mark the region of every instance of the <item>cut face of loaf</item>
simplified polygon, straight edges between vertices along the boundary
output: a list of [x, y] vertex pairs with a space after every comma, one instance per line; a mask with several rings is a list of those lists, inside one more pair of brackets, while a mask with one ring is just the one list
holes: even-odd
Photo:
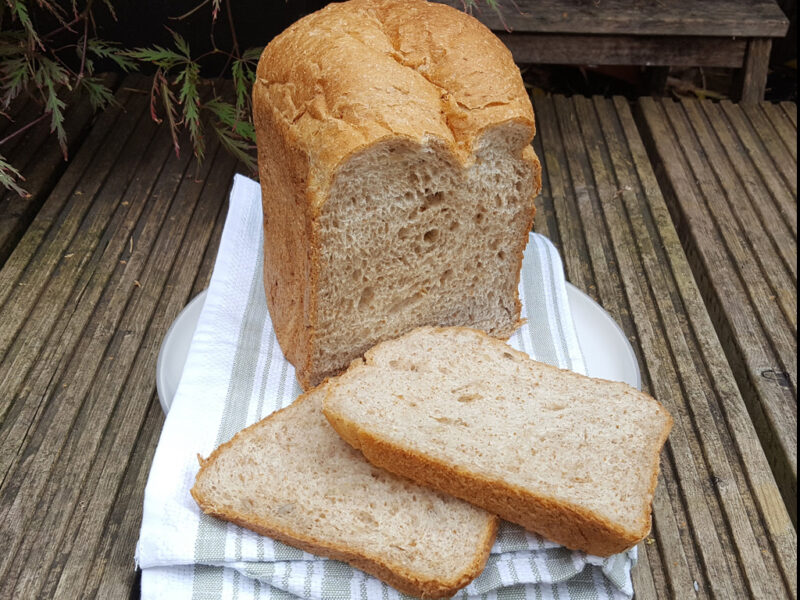
[[657, 481], [659, 453], [673, 423], [669, 414], [657, 401], [625, 384], [593, 379], [539, 363], [484, 333], [464, 328], [420, 328], [398, 339], [378, 345], [331, 383], [323, 410], [334, 428], [373, 464], [468, 501], [565, 546], [604, 556], [622, 551], [643, 539], [650, 529], [650, 506]]
[[264, 282], [271, 319], [284, 354], [295, 365], [299, 381], [306, 390], [341, 370], [373, 345], [422, 325], [467, 325], [507, 338], [519, 324], [520, 310], [517, 289], [523, 251], [534, 218], [534, 198], [540, 188], [540, 168], [530, 144], [534, 134], [533, 111], [518, 70], [505, 46], [477, 20], [451, 7], [417, 0], [354, 0], [329, 6], [299, 21], [270, 43], [262, 55], [253, 94], [265, 226]]
[[203, 511], [313, 553], [344, 561], [383, 580], [403, 592], [417, 596], [436, 598], [452, 595], [481, 572], [493, 542], [497, 525], [497, 518], [460, 500], [420, 487], [373, 466], [334, 432], [322, 414], [323, 388], [318, 388], [298, 398], [293, 404], [242, 431], [204, 460], [191, 493]]
[[399, 141], [384, 142], [350, 159], [337, 176], [319, 219], [319, 273], [317, 284], [316, 324], [311, 358], [316, 380], [336, 373], [379, 341], [396, 337], [419, 325], [470, 325], [506, 339], [519, 324], [520, 309], [517, 292], [520, 263], [531, 220], [533, 175], [530, 162], [521, 156], [518, 146], [523, 138], [513, 125], [497, 127], [483, 144], [474, 163], [464, 170], [445, 148]]

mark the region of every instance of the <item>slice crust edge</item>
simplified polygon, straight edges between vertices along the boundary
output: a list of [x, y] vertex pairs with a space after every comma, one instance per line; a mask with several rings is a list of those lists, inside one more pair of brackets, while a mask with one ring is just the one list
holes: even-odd
[[[448, 579], [433, 579], [414, 572], [401, 565], [382, 560], [378, 555], [372, 556], [350, 549], [343, 545], [316, 538], [291, 529], [268, 519], [246, 515], [233, 509], [219, 506], [203, 494], [197, 484], [219, 456], [236, 443], [237, 437], [251, 435], [252, 431], [280, 413], [290, 409], [293, 404], [273, 413], [264, 419], [240, 431], [232, 438], [218, 447], [205, 459], [198, 455], [200, 467], [190, 494], [203, 512], [313, 554], [342, 561], [380, 579], [403, 593], [424, 598], [444, 598], [452, 596], [478, 576], [482, 572], [496, 536], [499, 524], [498, 518], [492, 515], [487, 520], [487, 525], [480, 540], [476, 540], [477, 551], [473, 560], [463, 571], [451, 574]], [[307, 401], [307, 393], [296, 399], [295, 403]]]
[[[651, 438], [648, 450], [651, 477], [647, 489], [646, 501], [642, 504], [641, 525], [635, 528], [625, 528], [583, 507], [531, 491], [499, 479], [493, 479], [391, 442], [368, 431], [336, 409], [330, 399], [335, 384], [330, 387], [323, 406], [323, 413], [337, 433], [352, 446], [362, 452], [367, 460], [374, 465], [423, 485], [464, 500], [571, 549], [580, 550], [599, 556], [607, 556], [627, 550], [646, 537], [651, 528], [651, 513], [650, 506], [657, 484], [660, 452], [673, 426], [673, 418], [655, 399], [651, 399], [664, 419], [659, 435]], [[464, 327], [447, 328], [475, 334], [492, 345], [502, 346], [503, 350], [530, 359], [528, 355], [513, 349], [504, 342], [478, 330]], [[352, 362], [346, 373], [350, 373], [373, 366], [380, 355], [376, 346], [366, 353], [364, 358]], [[424, 327], [414, 331], [440, 332], [444, 328]], [[564, 371], [548, 364], [542, 366], [555, 371]], [[397, 339], [386, 343], [397, 343]]]

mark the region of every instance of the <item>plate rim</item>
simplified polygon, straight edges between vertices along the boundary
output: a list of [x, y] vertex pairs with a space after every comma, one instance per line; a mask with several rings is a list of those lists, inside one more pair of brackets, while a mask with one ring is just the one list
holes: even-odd
[[[619, 337], [623, 342], [622, 346], [625, 348], [628, 359], [636, 376], [636, 389], [642, 392], [642, 382], [641, 371], [635, 351], [627, 335], [621, 326], [608, 311], [588, 294], [573, 284], [565, 280], [567, 291], [568, 301], [571, 292], [583, 298], [592, 304], [594, 309], [599, 309], [607, 320], [612, 324]], [[574, 322], [574, 308], [570, 302], [570, 310]], [[580, 344], [580, 337], [577, 326], [575, 327], [576, 335]], [[584, 348], [581, 348], [582, 353]]]
[[[166, 374], [164, 369], [167, 353], [172, 346], [175, 333], [184, 323], [196, 303], [204, 303], [208, 293], [208, 287], [193, 297], [183, 308], [170, 325], [165, 334], [159, 349], [156, 366], [156, 385], [158, 398], [165, 415], [169, 412], [173, 398], [166, 399]], [[641, 370], [633, 347], [621, 326], [601, 305], [585, 292], [570, 282], [565, 280], [568, 303], [572, 294], [576, 294], [589, 302], [595, 309], [599, 309], [606, 319], [612, 323], [625, 347], [627, 357], [636, 375], [637, 389], [642, 390]], [[570, 315], [572, 316], [577, 338], [580, 346], [580, 336], [574, 324], [574, 308], [570, 301]], [[192, 338], [197, 326], [195, 321], [192, 333]], [[184, 367], [186, 358], [184, 356]]]

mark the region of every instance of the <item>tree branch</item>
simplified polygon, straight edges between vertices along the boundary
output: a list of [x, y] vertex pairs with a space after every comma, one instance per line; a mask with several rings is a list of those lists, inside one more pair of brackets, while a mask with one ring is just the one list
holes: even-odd
[[45, 112], [34, 120], [3, 138], [0, 142], [0, 146], [37, 124], [41, 121], [47, 118], [50, 114], [49, 112]]
[[81, 56], [81, 62], [79, 71], [77, 76], [78, 82], [83, 77], [85, 65], [87, 51], [88, 37], [88, 27], [89, 21], [88, 17], [84, 17], [84, 27], [83, 46]]

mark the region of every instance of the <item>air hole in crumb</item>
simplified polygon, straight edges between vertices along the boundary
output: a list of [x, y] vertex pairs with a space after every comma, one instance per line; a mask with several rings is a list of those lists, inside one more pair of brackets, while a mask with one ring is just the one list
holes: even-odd
[[469, 394], [464, 394], [458, 397], [456, 401], [463, 403], [468, 403], [472, 402], [481, 398], [480, 394], [474, 393]]
[[403, 239], [405, 239], [409, 237], [409, 228], [407, 227], [401, 227], [398, 231], [398, 238]]
[[444, 271], [440, 277], [440, 284], [444, 284], [451, 280], [452, 278], [453, 273], [452, 269], [446, 269], [448, 270]]
[[436, 206], [442, 203], [444, 199], [442, 192], [437, 192], [432, 194], [429, 194], [424, 198], [422, 206], [419, 209], [420, 212], [424, 212], [426, 210], [431, 207]]
[[420, 301], [425, 295], [423, 291], [420, 291], [415, 294], [404, 298], [397, 298], [390, 307], [387, 313], [392, 314], [400, 312]]
[[439, 230], [434, 228], [425, 232], [423, 236], [423, 240], [427, 243], [434, 243], [438, 239], [439, 235]]
[[497, 256], [499, 259], [504, 260], [506, 256], [505, 252], [502, 250], [501, 250], [497, 252]]
[[499, 239], [492, 239], [489, 244], [489, 248], [494, 251], [498, 248], [499, 244]]
[[449, 230], [452, 231], [456, 231], [459, 227], [460, 225], [458, 221], [453, 221], [449, 226]]
[[369, 287], [364, 288], [361, 294], [358, 307], [362, 310], [369, 307], [369, 303], [373, 300], [374, 296], [374, 290], [371, 286], [367, 286]]
[[484, 220], [485, 214], [481, 211], [482, 212], [478, 212], [475, 216], [474, 219], [477, 224], [481, 224]]
[[503, 200], [501, 196], [500, 195], [496, 195], [498, 196], [495, 196], [495, 206], [499, 208], [503, 206]]

